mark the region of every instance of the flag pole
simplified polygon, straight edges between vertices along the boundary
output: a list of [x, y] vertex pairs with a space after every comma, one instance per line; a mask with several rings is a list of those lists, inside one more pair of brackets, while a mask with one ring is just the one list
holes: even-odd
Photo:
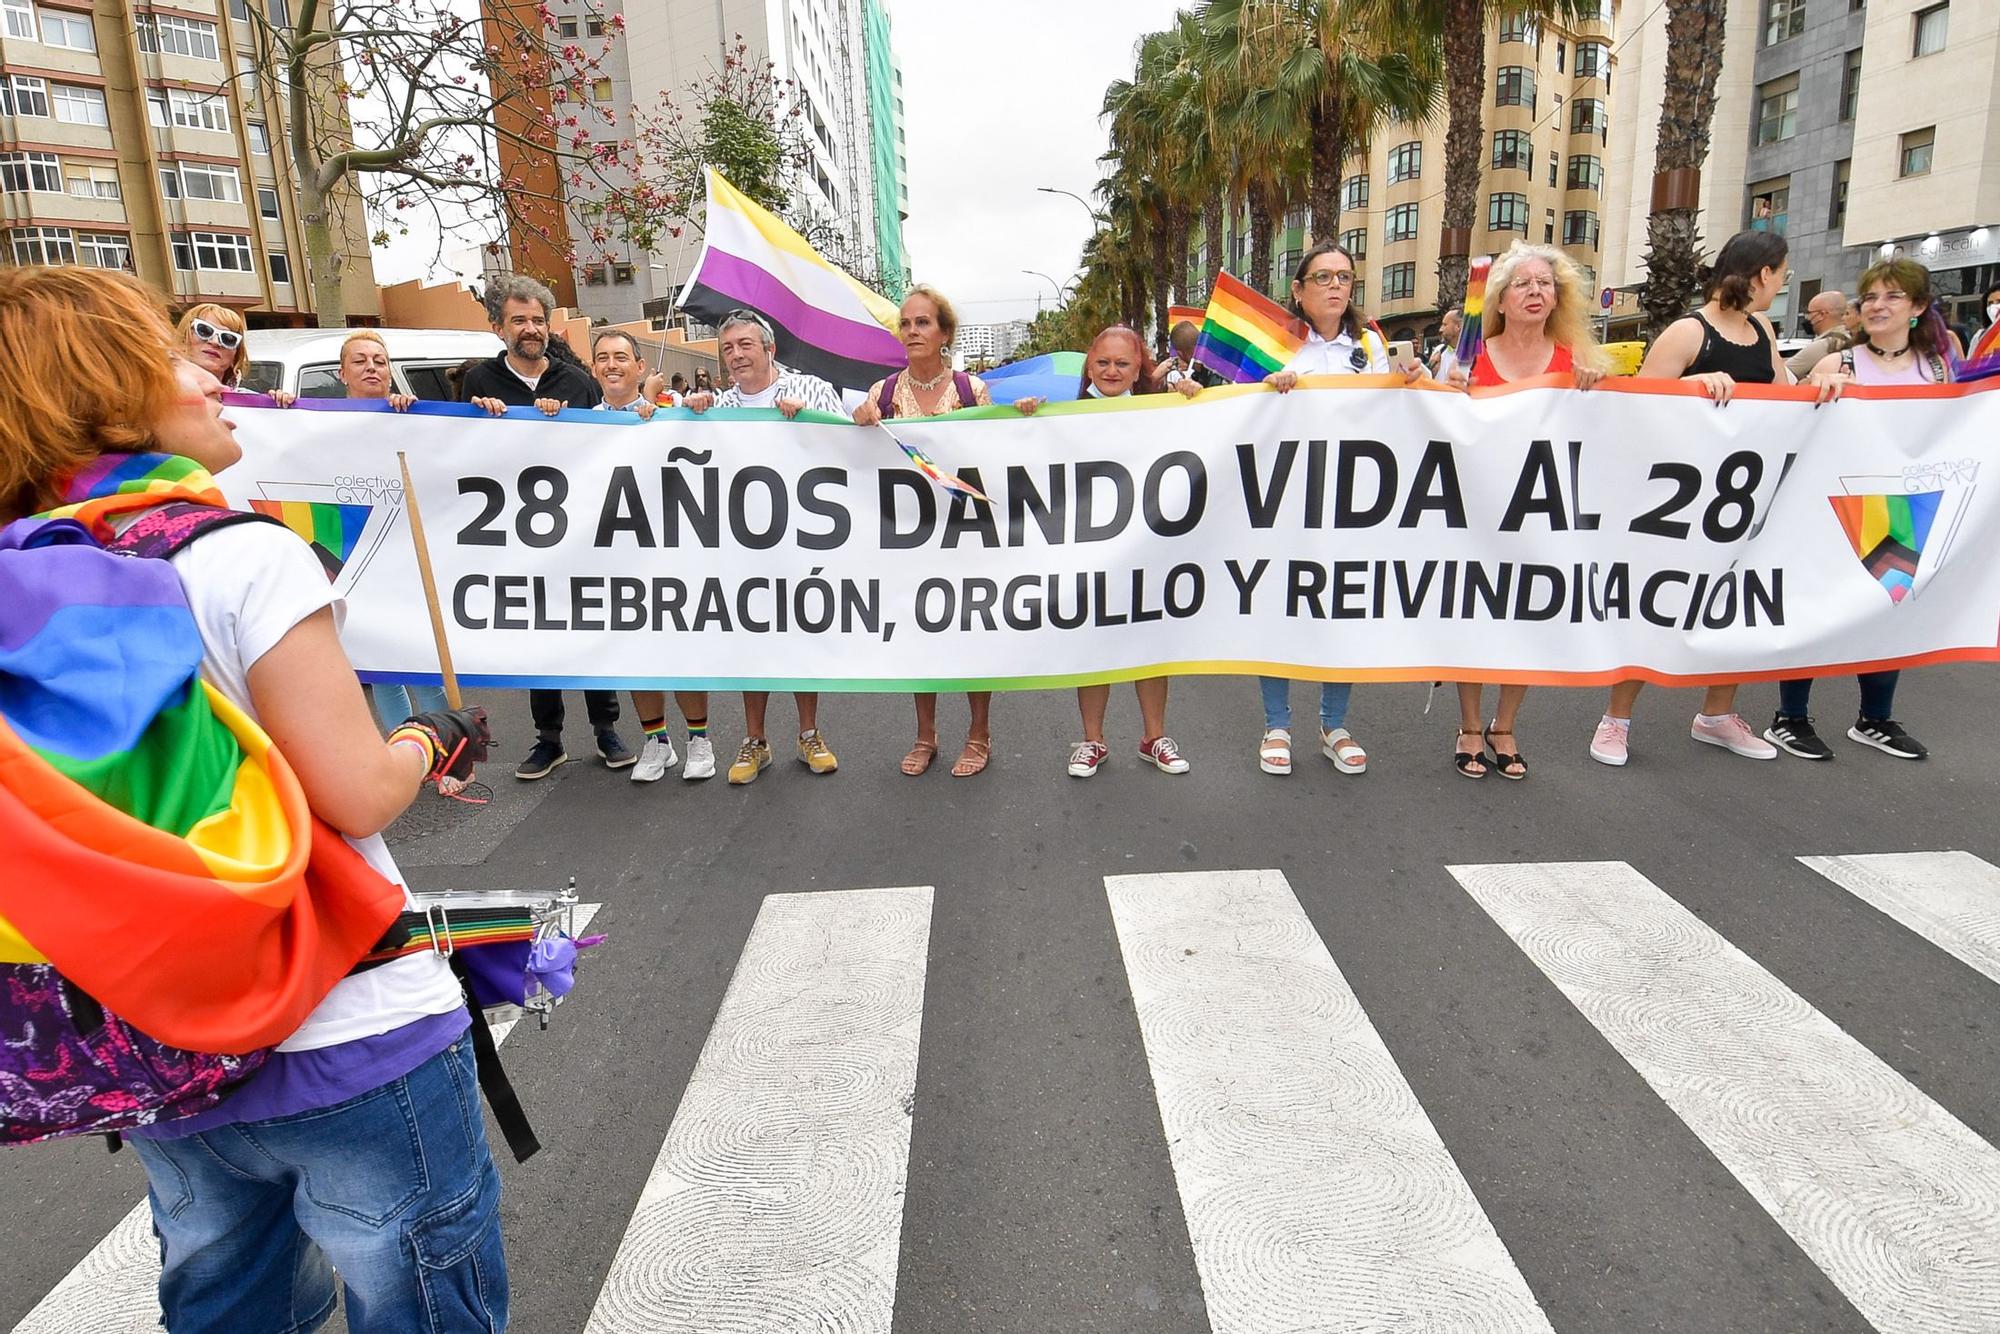
[[416, 493], [405, 453], [399, 450], [397, 454], [402, 479], [404, 500], [432, 631], [440, 665], [443, 687], [448, 705], [454, 710], [464, 707], [449, 647]]

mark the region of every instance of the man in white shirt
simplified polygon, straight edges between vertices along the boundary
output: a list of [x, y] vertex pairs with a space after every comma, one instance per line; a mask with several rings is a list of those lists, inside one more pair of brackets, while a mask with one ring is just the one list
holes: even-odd
[[[838, 392], [825, 379], [783, 368], [775, 361], [775, 336], [769, 325], [752, 311], [736, 310], [726, 316], [718, 329], [719, 356], [733, 379], [730, 387], [718, 393], [702, 391], [688, 395], [683, 405], [697, 414], [714, 407], [774, 407], [789, 420], [805, 408], [846, 417]], [[728, 772], [728, 782], [739, 785], [753, 782], [773, 760], [764, 729], [769, 692], [744, 692], [746, 736]], [[814, 775], [835, 773], [839, 763], [817, 728], [817, 692], [799, 692], [794, 695], [799, 717], [798, 758]]]
[[[658, 406], [644, 395], [643, 386], [648, 373], [636, 341], [623, 330], [603, 330], [592, 340], [592, 371], [604, 396], [597, 409], [631, 412], [648, 421]], [[681, 761], [667, 728], [664, 692], [633, 690], [632, 699], [644, 736], [638, 760], [631, 770], [632, 782], [656, 782]], [[707, 692], [676, 692], [676, 700], [689, 726], [689, 740], [684, 779], [695, 780], [711, 777], [716, 770], [713, 749], [707, 734]]]

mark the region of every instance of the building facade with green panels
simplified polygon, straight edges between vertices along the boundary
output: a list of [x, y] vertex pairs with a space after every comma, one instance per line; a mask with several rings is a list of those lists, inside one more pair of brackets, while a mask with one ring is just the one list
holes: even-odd
[[899, 301], [911, 279], [901, 225], [908, 215], [907, 162], [901, 70], [893, 49], [889, 15], [880, 0], [863, 0], [862, 9], [866, 84], [872, 152], [876, 246], [885, 294]]

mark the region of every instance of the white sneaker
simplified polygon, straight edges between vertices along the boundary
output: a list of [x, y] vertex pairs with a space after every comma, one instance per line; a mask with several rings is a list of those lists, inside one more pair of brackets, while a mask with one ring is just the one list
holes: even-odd
[[683, 780], [694, 781], [712, 778], [716, 772], [716, 760], [712, 743], [706, 735], [689, 737], [687, 755], [682, 774]]
[[657, 737], [649, 736], [645, 739], [637, 762], [632, 769], [631, 782], [655, 782], [664, 777], [667, 772], [680, 761], [670, 736], [662, 735]]

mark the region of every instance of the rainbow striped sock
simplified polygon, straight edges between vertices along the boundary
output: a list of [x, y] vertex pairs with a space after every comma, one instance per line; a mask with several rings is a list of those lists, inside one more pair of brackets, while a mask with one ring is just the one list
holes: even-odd
[[666, 719], [662, 718], [654, 721], [641, 720], [642, 733], [648, 738], [664, 738], [668, 731], [668, 725]]
[[708, 730], [708, 724], [705, 717], [698, 721], [689, 718], [687, 725], [690, 738], [697, 737], [706, 737]]

